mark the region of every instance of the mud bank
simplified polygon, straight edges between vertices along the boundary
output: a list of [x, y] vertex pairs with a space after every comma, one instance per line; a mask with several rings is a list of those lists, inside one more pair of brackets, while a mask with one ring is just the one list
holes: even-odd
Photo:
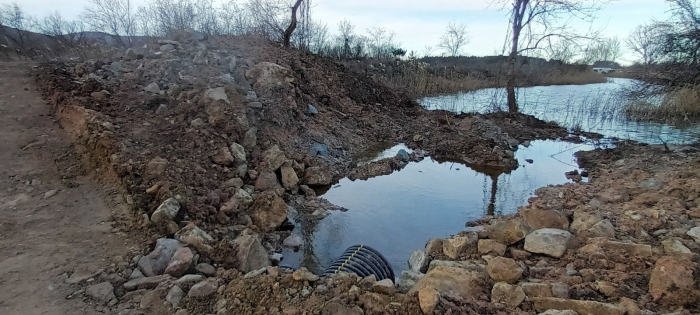
[[[466, 115], [426, 111], [403, 94], [327, 60], [298, 51], [281, 49], [271, 42], [249, 37], [225, 37], [205, 38], [202, 34], [183, 32], [141, 48], [128, 50], [110, 59], [74, 64], [45, 65], [37, 71], [37, 81], [61, 122], [101, 174], [118, 178], [125, 190], [125, 199], [134, 207], [135, 219], [124, 227], [150, 236], [149, 247], [120, 270], [121, 277], [112, 281], [118, 304], [104, 307], [111, 311], [139, 313], [299, 314], [310, 311], [326, 314], [417, 314], [435, 308], [437, 313], [532, 313], [550, 300], [498, 303], [489, 266], [493, 258], [479, 254], [482, 237], [492, 234], [466, 232], [462, 238], [431, 241], [420, 267], [398, 286], [350, 276], [322, 279], [303, 271], [285, 272], [276, 267], [291, 223], [297, 218], [319, 220], [332, 205], [317, 197], [310, 187], [327, 185], [344, 176], [363, 178], [400, 168], [403, 162], [395, 158], [356, 168], [355, 155], [382, 142], [404, 142], [411, 148], [437, 158], [456, 159], [474, 165], [507, 168], [518, 167], [512, 152], [522, 141], [567, 136], [564, 129], [529, 116], [516, 114]], [[543, 189], [563, 192], [536, 198], [526, 209], [536, 207], [538, 220], [556, 215], [557, 226], [566, 230], [577, 219], [575, 206], [587, 203], [589, 190], [601, 189], [597, 178], [590, 183]], [[561, 261], [517, 251], [527, 234], [543, 226], [525, 221], [516, 241], [488, 237], [496, 251], [481, 252], [492, 255], [508, 244], [512, 247], [501, 255], [519, 257], [526, 280], [535, 264], [553, 269], [551, 278], [560, 278], [561, 262], [578, 262], [572, 246]], [[607, 218], [616, 231], [625, 229], [604, 210], [596, 224]], [[579, 192], [570, 207], [559, 198], [569, 190]], [[571, 294], [573, 298], [611, 302], [612, 298]], [[407, 295], [395, 291], [404, 292], [429, 269], [428, 275]], [[498, 284], [497, 288], [518, 293], [518, 288]], [[659, 309], [661, 304], [652, 301], [641, 306]], [[574, 264], [578, 277], [584, 267]], [[600, 180], [610, 176], [600, 169]], [[632, 279], [643, 283], [643, 276]]]

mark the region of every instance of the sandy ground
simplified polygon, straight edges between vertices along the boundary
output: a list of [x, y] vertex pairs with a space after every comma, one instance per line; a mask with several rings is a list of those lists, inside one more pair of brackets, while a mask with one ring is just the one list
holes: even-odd
[[110, 216], [124, 207], [116, 200], [115, 193], [88, 176], [68, 137], [50, 114], [50, 108], [41, 98], [34, 85], [34, 80], [29, 71], [31, 64], [15, 62], [1, 62], [0, 67], [0, 160], [0, 314], [90, 314], [95, 308], [78, 299], [66, 299], [70, 294], [80, 288], [65, 283], [66, 278], [78, 268], [97, 272], [126, 250], [126, 239], [111, 232]]

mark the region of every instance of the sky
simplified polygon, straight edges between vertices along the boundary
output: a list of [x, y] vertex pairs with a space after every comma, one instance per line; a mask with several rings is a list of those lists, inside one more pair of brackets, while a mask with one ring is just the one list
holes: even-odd
[[[356, 33], [365, 33], [368, 27], [382, 27], [396, 33], [395, 40], [405, 49], [421, 55], [427, 45], [435, 49], [434, 54], [440, 54], [436, 47], [449, 22], [466, 24], [469, 32], [470, 42], [465, 48], [464, 54], [478, 56], [491, 55], [502, 52], [508, 25], [508, 10], [502, 10], [502, 5], [492, 4], [492, 0], [312, 0], [312, 17], [327, 24], [330, 32], [336, 33], [338, 23], [342, 20], [348, 20], [354, 24]], [[592, 27], [596, 29], [603, 29], [604, 36], [619, 36], [623, 41], [635, 27], [655, 19], [664, 20], [667, 16], [669, 7], [664, 0], [616, 0], [603, 7]], [[66, 18], [77, 18], [87, 0], [18, 0], [19, 4], [32, 15], [41, 17], [57, 10]], [[622, 58], [621, 63], [631, 63], [636, 58], [627, 50]], [[137, 4], [147, 3], [149, 0], [131, 0]], [[591, 25], [578, 25], [584, 32]], [[10, 3], [15, 1], [0, 0], [0, 3]]]

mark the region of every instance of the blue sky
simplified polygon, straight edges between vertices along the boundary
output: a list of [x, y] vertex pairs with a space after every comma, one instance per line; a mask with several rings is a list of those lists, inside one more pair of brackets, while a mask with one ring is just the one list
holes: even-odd
[[[339, 21], [346, 19], [354, 23], [356, 32], [365, 33], [367, 28], [375, 26], [383, 27], [396, 33], [395, 39], [406, 49], [422, 52], [425, 46], [436, 47], [449, 22], [465, 23], [468, 27], [471, 40], [465, 49], [466, 55], [489, 55], [502, 50], [507, 28], [507, 11], [500, 10], [502, 6], [497, 4], [491, 5], [491, 0], [334, 0], [312, 0], [314, 19], [325, 22], [331, 32], [335, 33]], [[623, 40], [638, 25], [656, 19], [666, 19], [668, 7], [664, 0], [617, 0], [607, 5], [598, 14], [598, 18], [593, 27], [597, 29], [603, 28], [606, 36], [618, 36]], [[86, 0], [19, 0], [18, 3], [33, 15], [42, 16], [57, 10], [67, 17], [74, 18], [81, 12]], [[628, 52], [621, 61], [628, 63], [634, 60]], [[148, 0], [131, 0], [137, 4], [145, 4]], [[0, 0], [0, 3], [9, 3], [14, 1]], [[577, 25], [585, 30], [589, 25]]]

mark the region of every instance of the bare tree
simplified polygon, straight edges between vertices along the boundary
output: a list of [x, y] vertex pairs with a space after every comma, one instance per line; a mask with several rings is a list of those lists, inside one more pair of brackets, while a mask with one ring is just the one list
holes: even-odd
[[626, 40], [627, 47], [641, 59], [643, 64], [648, 65], [652, 64], [657, 61], [658, 56], [662, 53], [661, 49], [660, 36], [656, 26], [652, 25], [640, 25], [632, 31], [630, 35]]
[[426, 57], [431, 56], [434, 51], [434, 48], [432, 46], [426, 45], [423, 50], [422, 53], [423, 57]]
[[451, 56], [456, 56], [460, 55], [463, 47], [469, 43], [469, 38], [466, 25], [462, 23], [461, 24], [449, 23], [447, 27], [446, 33], [441, 37], [440, 42], [437, 46], [446, 51], [447, 54]]
[[296, 0], [295, 4], [292, 6], [291, 13], [291, 20], [289, 24], [289, 25], [284, 32], [284, 36], [283, 43], [284, 47], [289, 48], [290, 46], [290, 42], [292, 34], [296, 28], [297, 26], [297, 11], [303, 0]]
[[7, 37], [9, 39], [19, 46], [19, 49], [24, 50], [28, 49], [31, 43], [30, 37], [31, 35], [30, 31], [34, 30], [38, 23], [34, 17], [29, 15], [16, 3], [6, 4], [0, 7], [0, 17], [4, 25], [13, 28]]
[[575, 45], [571, 42], [566, 40], [559, 40], [550, 43], [547, 48], [547, 56], [552, 60], [557, 60], [563, 63], [572, 63], [579, 54], [580, 49]]
[[587, 64], [592, 64], [597, 61], [605, 61], [616, 62], [622, 55], [622, 47], [619, 38], [615, 37], [610, 37], [591, 41], [585, 49], [580, 63]]
[[118, 44], [129, 47], [132, 44], [133, 38], [137, 33], [137, 26], [135, 13], [135, 9], [132, 5], [131, 0], [88, 0], [88, 3], [82, 14], [83, 19], [96, 31], [100, 31], [108, 33]]
[[388, 31], [382, 27], [371, 27], [366, 30], [369, 36], [370, 48], [372, 51], [372, 56], [378, 59], [386, 58], [391, 56], [391, 52], [394, 44], [393, 42], [395, 34], [393, 31]]
[[594, 36], [574, 33], [570, 24], [575, 20], [590, 22], [606, 0], [498, 0], [494, 2], [503, 4], [505, 8], [510, 6], [510, 27], [509, 31], [510, 45], [510, 52], [508, 56], [509, 63], [507, 69], [506, 87], [509, 111], [517, 112], [518, 108], [515, 96], [515, 89], [517, 72], [516, 67], [518, 56], [528, 51], [545, 49], [546, 44], [550, 43], [552, 39], [575, 41], [581, 38], [589, 38]]

